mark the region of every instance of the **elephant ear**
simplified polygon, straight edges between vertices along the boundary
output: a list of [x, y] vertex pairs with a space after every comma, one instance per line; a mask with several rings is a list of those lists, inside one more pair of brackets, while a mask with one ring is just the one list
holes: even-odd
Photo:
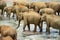
[[46, 20], [46, 15], [48, 14], [43, 14], [42, 17], [43, 20]]

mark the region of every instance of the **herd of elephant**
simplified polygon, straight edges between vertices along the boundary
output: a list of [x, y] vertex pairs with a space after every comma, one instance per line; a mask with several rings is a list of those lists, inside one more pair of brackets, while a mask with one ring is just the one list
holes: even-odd
[[[45, 21], [47, 25], [46, 30], [46, 32], [50, 33], [50, 27], [52, 27], [56, 29], [59, 29], [59, 35], [60, 33], [60, 18], [59, 20], [60, 16], [58, 16], [60, 11], [60, 4], [56, 2], [35, 2], [27, 3], [23, 3], [13, 2], [13, 5], [12, 6], [8, 6], [7, 8], [6, 4], [7, 5], [4, 1], [0, 1], [0, 18], [2, 21], [2, 14], [4, 18], [4, 12], [6, 12], [6, 18], [7, 16], [10, 20], [10, 16], [12, 12], [13, 14], [12, 18], [13, 17], [14, 18], [16, 14], [16, 20], [18, 20], [18, 25], [17, 29], [18, 29], [20, 25], [20, 21], [23, 20], [24, 20], [24, 24], [23, 29], [24, 32], [27, 24], [28, 28], [28, 31], [30, 31], [30, 24], [34, 24], [35, 26], [33, 32], [36, 32], [37, 26], [39, 27], [40, 31], [41, 32], [42, 32], [43, 22], [44, 21]], [[12, 40], [17, 40], [17, 34], [16, 29], [14, 29], [6, 25], [2, 25], [1, 27], [0, 25], [0, 32], [2, 36], [2, 40], [9, 40], [7, 39]], [[55, 14], [58, 13], [58, 15]]]

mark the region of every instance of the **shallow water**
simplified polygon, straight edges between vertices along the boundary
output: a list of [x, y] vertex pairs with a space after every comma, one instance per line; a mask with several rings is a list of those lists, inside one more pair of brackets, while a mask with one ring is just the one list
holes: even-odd
[[[39, 28], [37, 27], [37, 34], [28, 35], [31, 33], [27, 32], [28, 34], [25, 33], [25, 34], [23, 33], [23, 25], [24, 25], [24, 23], [22, 19], [20, 26], [18, 29], [16, 29], [17, 30], [17, 40], [60, 40], [60, 37], [58, 33], [59, 33], [59, 30], [53, 29], [53, 28], [50, 28], [50, 31], [51, 31], [50, 35], [49, 34], [46, 34], [46, 32], [45, 31], [47, 30], [45, 28], [46, 28], [46, 23], [45, 22], [43, 22], [44, 25], [43, 25], [43, 33], [39, 33]], [[16, 28], [17, 27], [18, 21], [15, 21], [15, 20], [11, 19], [10, 20], [8, 19], [8, 20], [5, 19], [5, 20], [2, 20], [2, 21], [0, 20], [0, 25], [8, 25], [14, 28]], [[32, 24], [30, 26], [31, 26], [31, 32], [33, 29], [34, 28], [34, 25]], [[26, 26], [26, 30], [28, 30]], [[57, 31], [57, 32], [56, 31]], [[33, 33], [33, 32], [32, 32]], [[56, 33], [55, 32], [56, 32]]]

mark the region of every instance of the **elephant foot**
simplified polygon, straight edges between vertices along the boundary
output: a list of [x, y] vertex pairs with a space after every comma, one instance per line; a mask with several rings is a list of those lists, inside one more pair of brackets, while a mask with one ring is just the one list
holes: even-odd
[[33, 32], [36, 32], [36, 30], [33, 30]]
[[59, 36], [60, 34], [60, 28], [59, 30]]
[[39, 31], [42, 32], [42, 29]]

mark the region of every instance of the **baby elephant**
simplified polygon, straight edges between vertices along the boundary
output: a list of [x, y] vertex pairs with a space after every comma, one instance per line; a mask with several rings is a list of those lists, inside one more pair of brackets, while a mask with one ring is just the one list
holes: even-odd
[[0, 28], [1, 32], [0, 30], [1, 34], [2, 37], [10, 36], [15, 40], [17, 40], [17, 34], [16, 30], [9, 26], [5, 25], [1, 25]]
[[9, 36], [5, 36], [7, 37], [2, 37], [2, 40], [14, 40]]
[[51, 8], [43, 8], [45, 9], [40, 9], [39, 14], [42, 15], [46, 13], [50, 15], [51, 14], [55, 14], [55, 11]]
[[34, 32], [36, 32], [37, 24], [39, 26], [40, 30], [41, 33], [42, 31], [42, 27], [40, 27], [41, 17], [39, 14], [34, 11], [31, 11], [30, 9], [30, 11], [22, 13], [19, 13], [18, 16], [18, 25], [17, 29], [20, 25], [20, 21], [23, 20], [24, 20], [24, 24], [23, 31], [25, 31], [25, 28], [27, 24], [28, 26], [29, 32], [30, 30], [30, 24], [34, 24], [35, 25]]
[[56, 29], [59, 29], [59, 35], [60, 33], [60, 17], [55, 15], [52, 15], [44, 14], [41, 19], [45, 21], [46, 21], [47, 25], [46, 32], [50, 33], [50, 27], [52, 27]]

